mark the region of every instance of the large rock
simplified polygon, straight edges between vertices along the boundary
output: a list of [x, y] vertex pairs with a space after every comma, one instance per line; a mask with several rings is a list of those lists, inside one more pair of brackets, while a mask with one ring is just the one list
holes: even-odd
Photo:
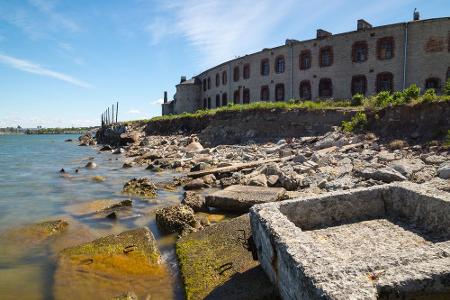
[[217, 191], [206, 196], [206, 202], [207, 206], [213, 207], [225, 210], [240, 212], [247, 212], [251, 206], [255, 204], [271, 202], [282, 200], [286, 191], [284, 188], [275, 188], [252, 186], [235, 185], [227, 187], [223, 190]]
[[396, 181], [402, 181], [407, 180], [407, 178], [397, 171], [393, 169], [388, 167], [384, 167], [384, 168], [377, 169], [373, 168], [366, 168], [356, 172], [359, 176], [364, 178], [367, 179], [372, 179], [385, 182], [388, 183]]
[[177, 205], [173, 206], [166, 207], [156, 210], [156, 222], [160, 230], [164, 233], [171, 233], [186, 234], [195, 231], [201, 227], [200, 223], [195, 217], [193, 209], [185, 205]]
[[56, 271], [54, 277], [54, 299], [109, 299], [120, 296], [128, 292], [134, 292], [139, 298], [165, 299], [172, 297], [171, 281], [167, 271], [160, 261], [160, 255], [154, 237], [147, 227], [122, 232], [117, 235], [111, 235], [77, 246], [65, 249], [59, 253]]
[[257, 261], [253, 260], [252, 255], [248, 250], [247, 240], [250, 236], [251, 232], [248, 215], [246, 215], [210, 226], [201, 231], [194, 233], [182, 238], [177, 242], [176, 249], [182, 275], [187, 300], [206, 299], [278, 299], [273, 287]]
[[450, 162], [447, 162], [442, 164], [437, 171], [438, 176], [443, 179], [450, 179]]
[[208, 212], [208, 207], [206, 206], [205, 197], [199, 193], [192, 191], [187, 191], [184, 193], [184, 197], [181, 203], [188, 206], [194, 210], [194, 212]]
[[147, 198], [152, 198], [156, 197], [157, 193], [156, 192], [156, 186], [150, 179], [146, 178], [133, 178], [125, 184], [122, 190], [123, 193], [131, 195], [139, 196]]
[[400, 159], [402, 160], [393, 161], [390, 165], [392, 168], [399, 172], [403, 175], [407, 177], [411, 176], [411, 174], [416, 172], [419, 171], [425, 167], [425, 165], [422, 160], [418, 159]]
[[132, 132], [127, 132], [120, 134], [120, 144], [123, 145], [132, 144], [138, 142], [139, 140], [140, 135], [139, 132], [135, 131], [130, 131]]
[[132, 213], [131, 209], [132, 205], [132, 201], [129, 199], [123, 200], [121, 201], [109, 199], [98, 199], [96, 200], [83, 202], [70, 205], [65, 207], [64, 210], [69, 213], [75, 216], [79, 217], [83, 217], [102, 218], [107, 216], [124, 217], [129, 217]]
[[183, 149], [187, 152], [198, 152], [203, 150], [204, 149], [202, 145], [199, 143], [197, 138], [193, 138], [192, 141]]

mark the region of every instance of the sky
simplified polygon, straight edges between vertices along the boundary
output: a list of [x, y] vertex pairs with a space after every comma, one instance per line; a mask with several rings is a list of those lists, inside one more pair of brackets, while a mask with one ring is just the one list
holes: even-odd
[[336, 33], [356, 30], [356, 19], [363, 18], [375, 26], [411, 20], [414, 8], [418, 8], [423, 19], [450, 16], [450, 0], [317, 0], [313, 1], [299, 0], [174, 0], [168, 1], [140, 0], [0, 0], [0, 127], [12, 126], [33, 127], [62, 127], [99, 125], [101, 113], [115, 102], [119, 101], [119, 121], [147, 118], [160, 115], [163, 92], [167, 90], [171, 98], [175, 92], [175, 87], [183, 74], [189, 78], [226, 60], [252, 53], [265, 48], [282, 45], [287, 38], [300, 40], [314, 38], [318, 27]]

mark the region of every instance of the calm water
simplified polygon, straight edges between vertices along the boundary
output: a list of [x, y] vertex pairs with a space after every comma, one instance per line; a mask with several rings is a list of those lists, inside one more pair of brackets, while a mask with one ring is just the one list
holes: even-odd
[[[148, 226], [159, 241], [162, 254], [172, 273], [167, 280], [172, 281], [171, 290], [161, 292], [174, 298], [180, 298], [182, 294], [176, 275], [176, 266], [171, 243], [161, 240], [155, 225], [153, 212], [157, 207], [179, 202], [181, 192], [160, 192], [156, 200], [133, 198], [133, 212], [128, 218], [112, 221], [79, 216], [70, 209], [74, 204], [101, 199], [113, 199], [120, 200], [130, 198], [120, 193], [123, 183], [134, 177], [149, 176], [156, 181], [167, 181], [175, 175], [170, 173], [152, 174], [143, 167], [137, 167], [129, 169], [122, 169], [123, 157], [107, 153], [100, 153], [92, 147], [79, 147], [76, 143], [78, 135], [16, 135], [0, 136], [0, 232], [6, 232], [19, 228], [26, 224], [59, 218], [63, 218], [69, 222], [69, 230], [61, 237], [48, 244], [42, 245], [22, 255], [24, 248], [3, 238], [0, 250], [0, 299], [53, 299], [52, 291], [54, 282], [55, 256], [59, 250], [102, 236], [142, 226]], [[94, 171], [83, 168], [89, 160], [93, 160], [98, 166]], [[104, 182], [97, 182], [92, 178], [97, 175], [106, 177]], [[59, 171], [63, 167], [66, 171], [66, 175], [62, 177]], [[63, 142], [71, 137], [75, 142]]]

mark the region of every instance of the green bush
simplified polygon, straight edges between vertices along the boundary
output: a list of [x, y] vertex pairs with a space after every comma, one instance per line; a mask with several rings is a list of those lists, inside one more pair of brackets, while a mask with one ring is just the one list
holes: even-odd
[[351, 101], [351, 105], [354, 106], [358, 106], [362, 105], [364, 98], [365, 98], [363, 94], [358, 93], [354, 95], [353, 96]]
[[450, 77], [446, 82], [444, 89], [444, 91], [445, 95], [450, 96]]
[[407, 102], [408, 102], [407, 98], [406, 98], [404, 93], [399, 91], [395, 92], [394, 92], [393, 96], [392, 94], [393, 102], [392, 104], [397, 105], [403, 104]]
[[384, 107], [388, 106], [389, 104], [393, 104], [393, 98], [390, 92], [388, 91], [382, 91], [375, 96], [374, 101], [375, 107], [383, 108]]
[[350, 121], [343, 121], [342, 124], [342, 128], [344, 132], [354, 132], [361, 131], [367, 128], [368, 123], [366, 114], [363, 112], [357, 112], [352, 118]]
[[412, 84], [407, 88], [403, 90], [403, 94], [406, 101], [406, 102], [410, 102], [410, 101], [418, 98], [420, 94], [420, 89], [416, 84]]
[[450, 147], [450, 130], [448, 130], [447, 133], [446, 138], [444, 142], [444, 145], [448, 147]]
[[435, 90], [431, 88], [432, 89], [427, 89], [421, 99], [421, 102], [432, 102], [437, 100], [437, 96]]

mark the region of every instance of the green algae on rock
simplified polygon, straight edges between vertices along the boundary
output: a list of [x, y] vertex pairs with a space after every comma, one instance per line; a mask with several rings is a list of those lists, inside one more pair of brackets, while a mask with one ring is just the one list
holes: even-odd
[[175, 205], [156, 210], [156, 222], [160, 230], [164, 233], [175, 233], [184, 234], [196, 231], [198, 229], [202, 226], [195, 216], [194, 212], [191, 208], [185, 205]]
[[139, 297], [171, 297], [171, 280], [165, 267], [160, 261], [160, 255], [153, 235], [148, 228], [144, 227], [123, 232], [117, 235], [111, 235], [77, 246], [65, 249], [59, 253], [56, 272], [54, 278], [54, 299], [80, 298], [78, 299], [91, 298], [99, 299], [99, 295], [105, 299], [110, 299], [132, 291]]
[[257, 262], [253, 260], [252, 255], [246, 248], [246, 240], [251, 232], [248, 214], [210, 226], [201, 231], [189, 235], [180, 239], [175, 246], [185, 287], [185, 292], [187, 300], [202, 299], [278, 299], [270, 282]]
[[150, 179], [146, 178], [134, 178], [130, 180], [123, 186], [122, 193], [149, 198], [153, 198], [157, 195], [156, 191], [157, 187], [156, 186]]

